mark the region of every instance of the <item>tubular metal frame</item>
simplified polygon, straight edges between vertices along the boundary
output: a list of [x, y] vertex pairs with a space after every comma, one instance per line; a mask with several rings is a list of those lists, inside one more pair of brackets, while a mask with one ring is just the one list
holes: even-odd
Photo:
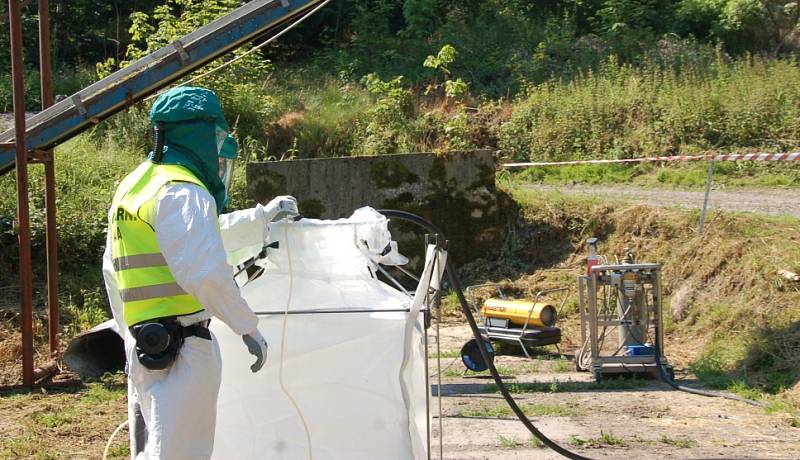
[[[651, 286], [652, 303], [645, 297], [647, 312], [646, 320], [649, 324], [648, 330], [658, 335], [659, 343], [663, 343], [663, 310], [660, 278], [661, 264], [618, 264], [614, 265], [599, 265], [592, 267], [590, 275], [578, 276], [579, 311], [581, 327], [581, 343], [589, 345], [590, 359], [589, 365], [597, 380], [607, 373], [645, 372], [658, 373], [656, 355], [624, 356], [617, 355], [622, 348], [621, 345], [613, 355], [604, 354], [600, 347], [607, 333], [600, 333], [601, 329], [620, 327], [627, 321], [618, 314], [612, 315], [606, 314], [601, 317], [598, 311], [598, 289], [604, 286], [615, 288], [607, 277], [607, 273], [631, 271], [641, 272], [644, 277], [642, 284]], [[663, 350], [659, 350], [661, 363], [668, 366]], [[580, 356], [576, 356], [576, 363], [580, 369]]]
[[[486, 319], [483, 315], [478, 307], [477, 302], [471, 290], [483, 287], [495, 287], [501, 300], [506, 298], [498, 283], [485, 283], [467, 287], [465, 290], [472, 304], [473, 309], [483, 325], [482, 328], [487, 338], [499, 340], [512, 340], [516, 341], [528, 359], [532, 359], [524, 342], [523, 338], [528, 330], [531, 317], [534, 309], [531, 309], [522, 328], [517, 333], [515, 328], [506, 328], [510, 332], [507, 334], [500, 334], [490, 331]], [[564, 288], [556, 288], [538, 291], [534, 296], [533, 304], [537, 303], [543, 296], [553, 293], [562, 291], [566, 292], [556, 311], [560, 312], [568, 297], [569, 287]], [[560, 350], [557, 343], [556, 348]]]

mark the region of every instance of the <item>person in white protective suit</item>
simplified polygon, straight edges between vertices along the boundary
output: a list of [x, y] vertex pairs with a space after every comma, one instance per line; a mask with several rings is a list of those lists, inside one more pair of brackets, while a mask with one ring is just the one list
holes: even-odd
[[217, 216], [225, 206], [237, 149], [215, 94], [207, 89], [183, 87], [167, 91], [156, 100], [150, 112], [157, 145], [146, 161], [120, 182], [109, 212], [109, 230], [103, 262], [103, 273], [113, 314], [125, 343], [127, 362], [131, 456], [137, 459], [209, 459], [213, 450], [217, 399], [222, 371], [219, 347], [207, 326], [214, 316], [242, 337], [247, 350], [257, 358], [251, 372], [257, 372], [266, 362], [267, 343], [257, 328], [258, 320], [240, 293], [226, 259], [226, 252], [265, 242], [267, 223], [281, 217], [297, 215], [297, 202], [292, 196], [277, 197], [264, 206]]

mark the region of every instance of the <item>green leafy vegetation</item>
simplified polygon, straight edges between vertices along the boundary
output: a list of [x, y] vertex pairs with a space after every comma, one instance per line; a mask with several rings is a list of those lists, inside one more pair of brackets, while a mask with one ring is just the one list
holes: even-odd
[[[652, 164], [648, 163], [636, 165], [614, 164], [584, 165], [529, 168], [518, 172], [504, 173], [500, 179], [512, 183], [539, 183], [555, 185], [588, 184], [593, 185], [610, 184], [608, 185], [628, 184], [637, 186], [657, 188], [680, 188], [699, 189], [705, 187], [708, 171], [708, 161], [699, 161], [686, 164]], [[714, 187], [800, 187], [800, 168], [792, 164], [770, 164], [742, 161], [744, 162], [716, 162], [714, 169], [713, 183]]]
[[563, 358], [559, 358], [551, 361], [551, 367], [552, 371], [561, 373], [568, 372], [572, 371], [574, 366], [571, 361]]
[[658, 439], [660, 443], [666, 444], [672, 446], [680, 448], [693, 448], [698, 446], [698, 442], [690, 437], [685, 436], [677, 437], [673, 438], [666, 435], [662, 435]]
[[456, 358], [461, 357], [460, 350], [441, 350], [438, 354], [434, 351], [430, 352], [428, 356], [432, 359], [439, 358]]
[[[503, 376], [511, 376], [521, 374], [527, 374], [537, 372], [540, 364], [537, 360], [532, 362], [509, 365], [497, 365], [495, 366], [499, 374]], [[450, 368], [444, 371], [443, 375], [447, 377], [455, 377], [465, 375], [489, 375], [489, 371], [474, 372], [465, 369], [459, 366], [458, 368]]]
[[524, 443], [513, 438], [498, 434], [497, 437], [501, 447], [509, 449], [516, 449], [524, 446]]
[[598, 71], [579, 76], [568, 82], [556, 81], [532, 86], [514, 108], [510, 120], [499, 129], [499, 146], [508, 157], [527, 160], [565, 160], [583, 158], [621, 158], [749, 147], [786, 148], [779, 139], [791, 139], [788, 145], [795, 145], [799, 136], [793, 123], [796, 101], [800, 99], [800, 73], [795, 62], [754, 58], [731, 62], [721, 57], [710, 57], [701, 68], [688, 67], [677, 69], [647, 65], [643, 67], [621, 64], [615, 59], [608, 60]]
[[[792, 34], [800, 10], [795, 4], [773, 0], [761, 2], [687, 0], [637, 3], [624, 0], [534, 3], [517, 0], [470, 2], [447, 0], [360, 0], [334, 2], [305, 24], [273, 44], [196, 83], [217, 90], [247, 156], [253, 159], [303, 158], [377, 154], [402, 151], [443, 151], [481, 147], [499, 149], [504, 156], [517, 159], [614, 158], [703, 150], [751, 148], [786, 149], [797, 146], [798, 69], [792, 57], [797, 50]], [[56, 93], [68, 94], [91, 80], [87, 68], [104, 75], [231, 11], [241, 3], [233, 0], [175, 0], [99, 6], [86, 0], [52, 3]], [[27, 90], [29, 109], [38, 107], [38, 74], [29, 69]], [[0, 106], [10, 107], [9, 78], [0, 79]], [[657, 179], [665, 184], [686, 180], [683, 171]], [[25, 25], [35, 25], [35, 7], [23, 10]], [[8, 63], [6, 36], [0, 40], [0, 63]], [[25, 40], [28, 56], [36, 55], [35, 39]], [[778, 184], [792, 184], [791, 176], [775, 178]]]
[[76, 410], [72, 407], [68, 407], [64, 408], [60, 408], [37, 414], [35, 417], [35, 421], [40, 425], [47, 428], [54, 428], [59, 427], [65, 424], [72, 423], [76, 418]]
[[28, 433], [22, 436], [5, 439], [0, 449], [0, 458], [6, 459], [17, 458], [28, 458], [38, 460], [53, 460], [58, 458], [57, 450], [44, 445], [40, 437], [35, 433]]
[[584, 439], [574, 435], [571, 435], [568, 440], [568, 444], [574, 447], [601, 447], [603, 446], [622, 447], [626, 444], [623, 439], [614, 435], [609, 432], [607, 433], [601, 430], [599, 436], [594, 438]]
[[[520, 409], [529, 417], [542, 417], [546, 416], [567, 417], [579, 416], [583, 414], [583, 410], [576, 403], [571, 402], [562, 404], [534, 403], [533, 404], [523, 403], [519, 405]], [[504, 418], [515, 417], [513, 412], [507, 405], [479, 405], [459, 409], [458, 415], [462, 417], [481, 417]]]
[[[644, 388], [650, 384], [646, 381], [641, 379], [621, 379], [608, 379], [598, 383], [592, 382], [554, 382], [550, 383], [538, 382], [522, 383], [512, 382], [507, 384], [509, 391], [513, 394], [538, 393], [557, 393], [564, 392], [568, 393], [581, 392], [609, 391], [618, 390], [636, 390]], [[498, 387], [494, 384], [488, 384], [480, 391], [487, 393], [499, 393]]]
[[610, 432], [605, 432], [601, 430], [601, 433], [599, 437], [594, 439], [594, 442], [600, 444], [611, 446], [624, 446], [624, 442], [623, 439], [617, 436]]
[[543, 442], [538, 438], [532, 435], [531, 435], [528, 441], [528, 445], [531, 447], [536, 448], [545, 448], [545, 446]]

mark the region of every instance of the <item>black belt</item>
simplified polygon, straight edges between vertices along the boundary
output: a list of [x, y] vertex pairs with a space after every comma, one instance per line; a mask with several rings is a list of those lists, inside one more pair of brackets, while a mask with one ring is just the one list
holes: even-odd
[[209, 329], [207, 326], [209, 321], [204, 321], [202, 322], [193, 324], [188, 326], [182, 327], [181, 331], [183, 338], [194, 336], [204, 339], [209, 340], [213, 340]]
[[132, 335], [136, 340], [139, 329], [135, 326], [149, 322], [160, 322], [178, 333], [181, 339], [193, 336], [208, 340], [213, 340], [208, 326], [211, 320], [206, 320], [195, 323], [188, 326], [181, 326], [177, 320], [173, 317], [169, 317], [146, 321], [133, 326], [130, 329]]

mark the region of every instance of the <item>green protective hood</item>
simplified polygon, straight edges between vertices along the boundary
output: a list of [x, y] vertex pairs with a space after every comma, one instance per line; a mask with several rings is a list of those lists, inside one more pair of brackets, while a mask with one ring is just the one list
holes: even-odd
[[210, 90], [194, 87], [178, 87], [163, 93], [154, 103], [150, 112], [151, 123], [163, 123], [165, 148], [161, 164], [172, 164], [186, 167], [204, 184], [215, 200], [218, 215], [222, 213], [228, 200], [225, 188], [219, 177], [219, 161], [216, 133], [217, 127], [227, 131], [228, 126], [216, 95]]
[[220, 157], [234, 160], [237, 159], [238, 153], [238, 144], [234, 137], [229, 134], [226, 138], [224, 142], [221, 150], [219, 154]]

